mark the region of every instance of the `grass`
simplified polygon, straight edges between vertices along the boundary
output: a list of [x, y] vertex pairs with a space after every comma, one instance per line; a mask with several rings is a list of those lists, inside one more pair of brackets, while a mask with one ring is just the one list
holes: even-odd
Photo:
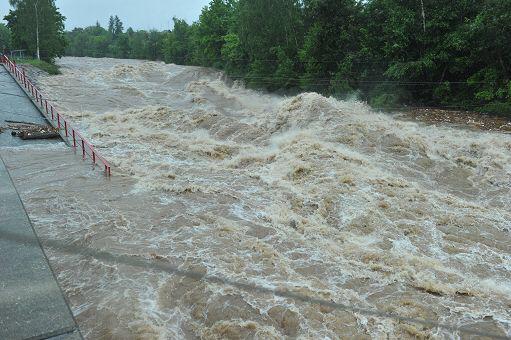
[[15, 61], [19, 64], [31, 65], [44, 71], [51, 75], [57, 75], [61, 74], [59, 66], [56, 65], [52, 63], [49, 63], [45, 61], [34, 59], [19, 59]]

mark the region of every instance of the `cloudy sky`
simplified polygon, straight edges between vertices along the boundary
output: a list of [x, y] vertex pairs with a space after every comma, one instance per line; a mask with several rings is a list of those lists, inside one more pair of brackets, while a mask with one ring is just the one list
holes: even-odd
[[[66, 18], [66, 29], [70, 30], [76, 27], [82, 27], [92, 25], [97, 21], [106, 27], [110, 15], [118, 15], [124, 24], [125, 28], [130, 26], [136, 29], [155, 29], [162, 30], [171, 28], [171, 20], [173, 16], [186, 19], [187, 23], [197, 20], [202, 8], [210, 2], [210, 0], [97, 0], [56, 0], [57, 7]], [[9, 7], [8, 0], [0, 0], [0, 14], [1, 20], [8, 13]]]

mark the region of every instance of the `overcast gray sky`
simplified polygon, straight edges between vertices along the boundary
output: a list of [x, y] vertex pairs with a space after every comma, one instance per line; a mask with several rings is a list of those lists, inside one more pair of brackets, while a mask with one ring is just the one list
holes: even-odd
[[[162, 30], [171, 28], [171, 20], [173, 16], [185, 19], [190, 23], [198, 19], [202, 8], [210, 2], [210, 0], [97, 0], [56, 0], [56, 4], [62, 14], [67, 17], [66, 24], [66, 29], [70, 30], [76, 27], [81, 27], [93, 25], [97, 20], [105, 27], [108, 22], [109, 15], [118, 15], [126, 28], [131, 26], [135, 29], [155, 29]], [[9, 7], [8, 0], [0, 0], [0, 14], [1, 20], [8, 13]]]

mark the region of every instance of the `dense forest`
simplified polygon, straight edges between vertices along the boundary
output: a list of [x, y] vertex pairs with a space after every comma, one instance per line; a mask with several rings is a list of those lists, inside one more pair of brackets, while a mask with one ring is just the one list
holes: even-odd
[[314, 91], [342, 98], [355, 96], [368, 102], [375, 107], [390, 108], [403, 105], [446, 107], [459, 108], [511, 115], [511, 1], [507, 0], [309, 0], [213, 0], [203, 9], [198, 21], [190, 24], [175, 17], [173, 30], [163, 32], [126, 30], [118, 16], [111, 16], [108, 29], [97, 25], [66, 32], [68, 44], [65, 54], [73, 56], [109, 57], [160, 60], [170, 63], [213, 67], [224, 70], [234, 79], [244, 80], [248, 86], [275, 91]]

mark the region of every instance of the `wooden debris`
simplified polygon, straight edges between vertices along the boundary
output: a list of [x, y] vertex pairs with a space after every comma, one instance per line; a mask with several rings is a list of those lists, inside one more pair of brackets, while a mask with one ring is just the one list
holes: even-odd
[[44, 139], [49, 139], [60, 138], [59, 132], [55, 131], [24, 131], [18, 134], [18, 136], [23, 140]]
[[23, 123], [9, 123], [11, 124], [7, 124], [6, 128], [15, 131], [25, 131], [23, 130], [35, 131], [47, 129], [51, 128], [50, 127], [46, 125], [27, 124]]
[[9, 123], [16, 124], [27, 125], [40, 126], [44, 126], [42, 125], [37, 123], [27, 122], [17, 121], [7, 120], [4, 122]]
[[24, 140], [43, 139], [47, 139], [60, 138], [59, 130], [50, 126], [24, 122], [12, 121], [8, 121], [9, 124], [5, 127], [1, 127], [0, 129], [11, 129], [11, 136], [16, 136]]

